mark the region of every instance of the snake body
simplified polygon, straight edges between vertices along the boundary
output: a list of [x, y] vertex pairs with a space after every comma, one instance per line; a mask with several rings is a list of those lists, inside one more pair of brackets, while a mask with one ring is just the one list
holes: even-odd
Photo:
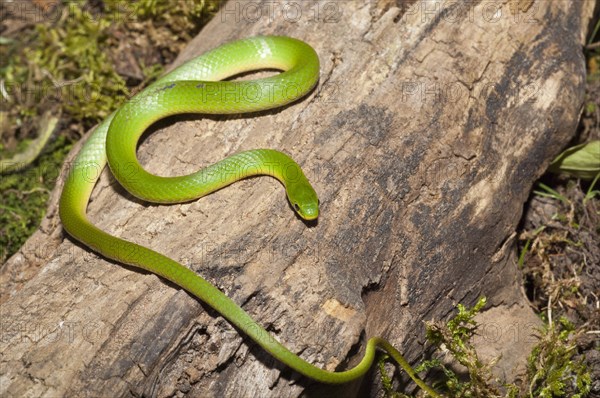
[[[232, 114], [259, 111], [283, 106], [304, 96], [317, 84], [319, 77], [319, 59], [313, 48], [301, 41], [286, 37], [253, 37], [231, 42], [189, 61], [161, 78], [129, 101], [98, 126], [79, 152], [63, 188], [59, 206], [61, 220], [66, 231], [91, 249], [111, 259], [150, 271], [178, 285], [210, 306], [277, 359], [307, 377], [326, 383], [344, 383], [362, 376], [371, 367], [377, 347], [382, 348], [399, 363], [420, 386], [436, 396], [415, 374], [399, 352], [381, 337], [368, 340], [363, 360], [352, 369], [339, 372], [326, 371], [307, 362], [290, 351], [253, 320], [243, 309], [210, 283], [183, 265], [150, 249], [113, 236], [94, 226], [85, 215], [92, 190], [102, 170], [108, 162], [115, 177], [132, 194], [144, 200], [161, 203], [179, 203], [199, 198], [243, 178], [253, 175], [271, 175], [283, 183], [290, 203], [300, 217], [309, 220], [319, 217], [318, 196], [298, 165], [284, 153], [268, 149], [260, 149], [238, 153], [190, 175], [174, 177], [160, 177], [146, 172], [137, 162], [136, 145], [142, 133], [155, 121], [170, 115], [183, 113]], [[248, 81], [221, 81], [237, 74], [261, 69], [276, 69], [284, 71], [271, 77]]]

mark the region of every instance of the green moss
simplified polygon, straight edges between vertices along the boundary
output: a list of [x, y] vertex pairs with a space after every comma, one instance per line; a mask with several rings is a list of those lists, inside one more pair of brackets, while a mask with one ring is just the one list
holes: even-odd
[[[591, 376], [583, 361], [575, 359], [577, 346], [572, 342], [577, 329], [565, 319], [561, 319], [557, 325], [549, 324], [540, 332], [539, 342], [532, 351], [527, 362], [527, 379], [523, 385], [511, 384], [498, 379], [492, 375], [493, 363], [485, 363], [480, 360], [471, 342], [478, 325], [474, 319], [486, 304], [486, 298], [480, 298], [474, 307], [468, 308], [460, 304], [457, 307], [458, 313], [447, 322], [426, 322], [426, 338], [435, 349], [434, 356], [440, 357], [424, 361], [414, 368], [417, 373], [439, 371], [438, 381], [432, 386], [446, 397], [508, 398], [527, 397], [553, 398], [564, 397], [585, 398], [591, 389]], [[385, 366], [386, 357], [383, 357], [378, 363], [385, 395], [390, 398], [402, 398], [410, 396], [393, 390], [391, 377], [386, 373]], [[464, 367], [466, 375], [459, 376], [453, 365], [444, 364], [449, 357]], [[447, 358], [444, 362], [439, 358]]]
[[19, 248], [38, 227], [47, 207], [46, 203], [59, 175], [64, 158], [73, 144], [65, 137], [60, 135], [55, 141], [51, 143], [34, 164], [19, 174], [11, 174], [3, 176], [0, 180], [0, 192], [2, 192], [2, 203], [0, 207], [0, 261], [4, 262], [9, 256], [16, 252]]
[[[117, 74], [108, 59], [105, 50], [108, 38], [108, 30], [112, 22], [107, 18], [95, 19], [79, 7], [70, 6], [63, 14], [57, 26], [40, 25], [36, 27], [38, 47], [24, 51], [33, 70], [46, 76], [40, 87], [43, 91], [52, 90], [70, 117], [88, 125], [93, 125], [107, 116], [130, 95], [124, 79]], [[63, 87], [54, 87], [57, 82]]]
[[563, 317], [557, 324], [550, 323], [541, 332], [541, 337], [539, 342], [534, 348], [527, 362], [527, 369], [530, 382], [529, 391], [529, 396], [542, 398], [565, 397], [581, 398], [587, 396], [591, 388], [591, 376], [582, 360], [575, 360], [576, 346], [572, 341], [575, 334], [575, 326]]
[[[32, 28], [19, 33], [19, 38], [2, 37], [0, 41], [0, 77], [8, 94], [3, 100], [3, 109], [0, 115], [2, 135], [15, 137], [19, 145], [9, 153], [0, 142], [0, 158], [8, 158], [11, 154], [25, 149], [32, 136], [34, 121], [46, 111], [56, 109], [56, 114], [62, 114], [61, 125], [70, 128], [71, 132], [66, 131], [45, 150], [41, 159], [21, 173], [3, 176], [0, 197], [0, 218], [2, 222], [0, 241], [0, 261], [15, 253], [18, 248], [37, 227], [42, 217], [49, 191], [53, 186], [54, 179], [47, 174], [51, 168], [55, 176], [71, 144], [73, 133], [81, 134], [106, 117], [130, 96], [133, 91], [138, 91], [161, 74], [162, 65], [142, 65], [144, 80], [138, 88], [127, 87], [125, 79], [116, 72], [110, 54], [115, 51], [118, 41], [114, 34], [154, 34], [154, 39], [148, 45], [159, 48], [160, 53], [176, 54], [205, 21], [208, 14], [217, 8], [219, 1], [187, 1], [174, 3], [162, 0], [144, 0], [138, 3], [107, 1], [101, 3], [80, 1], [64, 1], [53, 14], [61, 17], [49, 18]], [[128, 27], [143, 24], [137, 31]], [[158, 24], [161, 31], [156, 33]]]
[[486, 303], [486, 298], [480, 298], [474, 307], [468, 308], [461, 304], [457, 306], [458, 313], [446, 323], [436, 322], [426, 322], [426, 331], [427, 340], [441, 353], [447, 353], [467, 370], [468, 380], [461, 380], [454, 371], [446, 366], [440, 360], [436, 359], [424, 363], [419, 370], [440, 369], [445, 377], [445, 392], [448, 396], [473, 397], [511, 397], [514, 392], [514, 388], [507, 388], [506, 396], [501, 393], [499, 384], [493, 376], [491, 371], [493, 364], [484, 362], [480, 360], [475, 349], [471, 343], [472, 338], [477, 327], [474, 317], [482, 310]]

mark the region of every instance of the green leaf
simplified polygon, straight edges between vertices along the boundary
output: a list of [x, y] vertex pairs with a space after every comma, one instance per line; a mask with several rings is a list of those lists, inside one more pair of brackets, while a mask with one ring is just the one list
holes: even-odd
[[600, 173], [600, 140], [598, 140], [568, 148], [555, 159], [550, 166], [549, 171], [555, 173], [566, 173], [581, 179], [592, 180]]

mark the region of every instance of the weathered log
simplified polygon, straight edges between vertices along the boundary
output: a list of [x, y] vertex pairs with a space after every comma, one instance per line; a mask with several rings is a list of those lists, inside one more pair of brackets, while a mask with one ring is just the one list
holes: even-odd
[[[344, 1], [282, 2], [266, 1], [229, 1], [209, 25], [188, 45], [176, 64], [227, 41], [258, 34], [283, 34], [303, 39], [317, 49], [322, 65], [320, 85], [310, 96], [287, 108], [244, 117], [177, 117], [160, 124], [140, 147], [139, 156], [147, 170], [163, 175], [185, 174], [241, 150], [263, 147], [284, 150], [301, 164], [320, 195], [322, 207], [319, 224], [309, 227], [293, 214], [278, 183], [269, 177], [245, 180], [193, 203], [169, 206], [148, 205], [131, 199], [105, 170], [89, 204], [90, 219], [106, 231], [159, 251], [191, 267], [227, 293], [292, 350], [310, 362], [331, 370], [351, 366], [361, 357], [365, 338], [381, 334], [414, 361], [422, 350], [424, 320], [447, 318], [457, 303], [473, 304], [477, 297], [487, 295], [496, 316], [482, 325], [500, 336], [486, 345], [513, 335], [518, 339], [504, 350], [505, 372], [524, 358], [532, 321], [521, 292], [515, 261], [514, 233], [531, 186], [574, 133], [582, 106], [585, 76], [581, 47], [594, 2], [515, 1], [419, 2], [398, 8], [390, 0], [370, 3]], [[233, 396], [288, 397], [334, 391], [357, 395], [358, 385], [325, 388], [286, 369], [195, 298], [157, 277], [98, 257], [63, 234], [56, 212], [58, 185], [42, 228], [2, 269], [0, 395], [5, 396], [179, 396]], [[377, 394], [377, 376], [373, 371], [363, 382], [361, 393]], [[503, 315], [517, 310], [524, 315], [508, 321]]]

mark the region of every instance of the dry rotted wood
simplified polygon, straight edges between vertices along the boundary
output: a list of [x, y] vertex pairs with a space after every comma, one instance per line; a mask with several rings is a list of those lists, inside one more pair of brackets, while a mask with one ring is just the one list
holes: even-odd
[[[247, 2], [230, 1], [182, 54], [177, 63], [231, 40], [258, 34], [281, 34], [301, 38], [315, 47], [322, 61], [320, 85], [311, 95], [294, 105], [268, 113], [235, 118], [177, 118], [161, 123], [140, 147], [140, 159], [148, 170], [163, 175], [185, 174], [239, 151], [261, 147], [283, 149], [300, 163], [320, 194], [323, 212], [317, 226], [308, 227], [293, 214], [278, 183], [269, 177], [245, 180], [194, 203], [170, 206], [147, 205], [131, 199], [105, 171], [89, 205], [90, 219], [106, 231], [157, 250], [191, 267], [227, 293], [286, 345], [308, 361], [331, 370], [358, 362], [367, 336], [383, 335], [414, 361], [421, 349], [425, 320], [446, 318], [458, 302], [472, 304], [478, 296], [487, 295], [496, 313], [485, 321], [504, 337], [516, 329], [523, 341], [531, 329], [514, 262], [514, 233], [533, 182], [574, 133], [583, 99], [585, 69], [580, 46], [594, 2], [507, 1], [503, 2], [419, 2], [398, 8], [391, 1]], [[93, 396], [259, 396], [289, 397], [334, 391], [296, 375], [270, 357], [202, 303], [159, 278], [100, 258], [61, 234], [54, 200], [42, 229], [2, 268], [2, 324], [0, 392], [3, 396]], [[369, 374], [360, 393], [377, 394], [377, 375]], [[527, 350], [512, 350], [507, 373]], [[514, 312], [525, 314], [504, 324], [498, 314]], [[357, 394], [356, 385], [337, 387], [336, 393]]]

